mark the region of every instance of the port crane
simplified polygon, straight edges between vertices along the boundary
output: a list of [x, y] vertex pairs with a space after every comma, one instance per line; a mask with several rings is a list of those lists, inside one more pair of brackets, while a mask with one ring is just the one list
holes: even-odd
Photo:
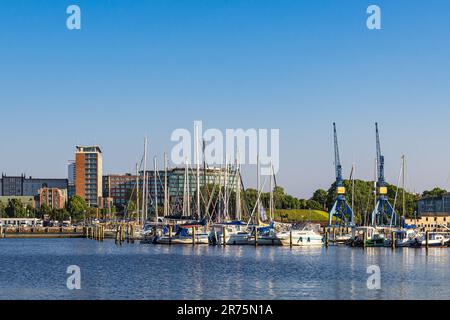
[[375, 196], [376, 198], [375, 207], [372, 213], [371, 222], [372, 226], [377, 226], [388, 225], [392, 226], [396, 225], [396, 214], [394, 209], [390, 203], [388, 199], [387, 192], [387, 188], [384, 175], [384, 157], [381, 153], [380, 141], [378, 128], [378, 124], [375, 122], [376, 136], [376, 166], [377, 180], [375, 184]]
[[[334, 140], [334, 147], [335, 159], [334, 163], [335, 165], [336, 181], [335, 183], [337, 195], [333, 206], [329, 213], [329, 217], [328, 226], [350, 227], [354, 227], [354, 217], [352, 209], [346, 200], [346, 190], [343, 183], [342, 172], [342, 167], [340, 161], [336, 126], [333, 122]], [[333, 217], [335, 218], [334, 225], [333, 224]]]

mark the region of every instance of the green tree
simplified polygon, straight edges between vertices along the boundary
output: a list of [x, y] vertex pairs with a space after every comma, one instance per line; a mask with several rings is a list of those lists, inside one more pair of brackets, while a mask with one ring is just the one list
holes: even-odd
[[1, 201], [0, 202], [0, 218], [6, 218], [7, 216], [6, 212], [6, 208], [5, 204]]
[[323, 208], [320, 208], [325, 210], [327, 207], [327, 201], [328, 195], [327, 191], [326, 191], [322, 189], [318, 189], [313, 193], [313, 197], [310, 199], [319, 203], [322, 207]]
[[5, 210], [8, 217], [15, 218], [22, 218], [27, 216], [27, 213], [26, 208], [23, 204], [20, 199], [16, 199], [14, 198], [9, 200], [8, 205]]
[[47, 216], [51, 216], [52, 212], [52, 210], [49, 205], [48, 205], [44, 203], [40, 207], [40, 212], [42, 216], [49, 215]]
[[77, 195], [76, 195], [71, 198], [70, 199], [67, 206], [67, 209], [71, 216], [73, 220], [78, 221], [84, 219], [86, 211], [87, 211], [88, 207], [85, 200], [81, 197]]
[[431, 190], [427, 190], [422, 193], [422, 197], [442, 197], [443, 194], [447, 193], [447, 190], [438, 188], [439, 187], [435, 187], [435, 188]]
[[321, 204], [318, 202], [314, 200], [310, 199], [309, 201], [308, 199], [306, 203], [307, 209], [318, 210], [322, 210], [323, 208], [322, 204]]

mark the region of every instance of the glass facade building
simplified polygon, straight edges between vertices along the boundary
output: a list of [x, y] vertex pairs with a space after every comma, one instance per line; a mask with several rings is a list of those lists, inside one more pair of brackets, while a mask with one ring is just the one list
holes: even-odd
[[418, 215], [421, 216], [440, 216], [438, 215], [446, 216], [450, 215], [450, 193], [446, 193], [439, 197], [427, 197], [423, 198], [418, 201]]
[[[189, 170], [186, 178], [186, 170], [183, 168], [172, 168], [167, 171], [168, 199], [171, 207], [171, 211], [177, 211], [181, 210], [183, 201], [185, 188], [190, 196], [190, 202], [195, 201], [197, 186], [197, 176], [195, 170]], [[112, 197], [114, 205], [119, 206], [124, 206], [128, 202], [128, 198], [136, 184], [136, 175], [128, 174], [122, 175], [107, 175], [103, 176], [103, 197]], [[146, 173], [149, 198], [149, 207], [152, 207], [155, 197], [155, 190], [159, 206], [164, 206], [164, 199], [165, 171], [161, 170], [156, 171], [156, 186], [155, 183], [155, 171], [149, 169]], [[215, 169], [201, 169], [200, 174], [200, 187], [210, 184], [223, 185], [225, 177], [225, 170], [219, 168]], [[227, 173], [227, 184], [230, 189], [235, 190], [238, 181], [235, 170]], [[141, 170], [138, 180], [139, 191], [141, 195], [142, 189], [143, 173]]]

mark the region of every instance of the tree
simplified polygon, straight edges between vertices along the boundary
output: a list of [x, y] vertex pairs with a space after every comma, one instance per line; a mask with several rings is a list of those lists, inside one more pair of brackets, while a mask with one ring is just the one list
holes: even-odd
[[310, 199], [311, 200], [307, 200], [306, 207], [307, 205], [307, 209], [318, 210], [322, 210], [323, 208], [322, 204], [321, 204], [318, 202], [314, 200]]
[[427, 190], [422, 193], [422, 197], [442, 197], [443, 194], [447, 193], [447, 190], [438, 188], [439, 187], [435, 187], [435, 188], [431, 190]]
[[51, 216], [52, 212], [52, 209], [45, 203], [40, 206], [40, 212], [42, 216], [49, 215], [47, 216]]
[[13, 218], [21, 218], [26, 217], [27, 213], [26, 209], [20, 199], [17, 199], [13, 198], [8, 201], [8, 205], [5, 210], [8, 217]]
[[0, 202], [0, 218], [5, 218], [7, 216], [6, 212], [6, 208], [5, 204], [1, 201]]
[[328, 195], [327, 191], [326, 191], [322, 189], [318, 189], [313, 193], [313, 197], [310, 199], [319, 203], [322, 207], [321, 209], [326, 209], [327, 205], [327, 201]]
[[87, 211], [88, 207], [85, 200], [81, 197], [77, 195], [76, 195], [71, 198], [70, 199], [67, 206], [68, 211], [73, 219], [77, 221], [84, 219], [85, 212]]

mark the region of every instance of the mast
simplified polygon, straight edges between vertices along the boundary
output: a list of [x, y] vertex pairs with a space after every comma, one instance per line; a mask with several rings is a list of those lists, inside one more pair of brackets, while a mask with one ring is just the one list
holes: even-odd
[[[351, 201], [352, 205], [351, 206], [353, 210], [355, 210], [354, 203], [355, 187], [355, 178], [356, 166], [354, 163], [352, 166], [352, 197]], [[352, 223], [354, 222], [353, 220]]]
[[136, 187], [135, 186], [136, 194], [136, 219], [139, 223], [140, 218], [139, 205], [139, 177], [140, 179], [139, 170], [139, 166], [137, 162], [136, 165], [136, 183], [135, 181]]
[[[260, 180], [259, 172], [260, 174], [259, 161], [259, 152], [257, 155], [257, 195], [259, 195], [260, 191], [260, 185], [259, 178]], [[255, 223], [259, 224], [260, 216], [260, 204], [259, 197], [257, 197], [257, 222]]]
[[223, 196], [224, 206], [223, 215], [224, 219], [226, 219], [228, 214], [228, 203], [227, 188], [228, 170], [228, 163], [226, 155], [225, 158], [225, 163], [224, 182], [224, 198]]
[[155, 155], [153, 160], [154, 164], [154, 194], [155, 208], [155, 212], [156, 222], [158, 222], [158, 194], [157, 175], [157, 158]]
[[197, 167], [196, 178], [197, 182], [196, 182], [197, 206], [197, 217], [200, 221], [202, 219], [201, 215], [200, 200], [200, 167], [199, 146], [199, 139], [198, 124], [196, 124], [195, 128], [195, 132], [196, 140], [195, 138], [196, 156], [196, 169]]
[[270, 185], [270, 198], [269, 202], [270, 210], [269, 209], [270, 220], [273, 221], [273, 185], [272, 181], [273, 179], [273, 173], [272, 160], [270, 163], [270, 181], [269, 179]]
[[406, 208], [405, 189], [405, 170], [406, 162], [405, 155], [402, 155], [402, 194], [402, 219], [400, 220], [404, 221], [406, 215], [405, 214]]
[[236, 217], [239, 222], [241, 219], [241, 210], [240, 191], [240, 174], [239, 155], [236, 160], [236, 176], [235, 180], [236, 186]]
[[186, 164], [186, 183], [187, 189], [186, 187], [187, 193], [187, 208], [186, 206], [187, 211], [187, 215], [190, 216], [191, 216], [190, 199], [190, 184], [189, 167], [189, 163], [187, 159]]
[[165, 171], [164, 178], [164, 216], [167, 217], [168, 215], [168, 198], [167, 179], [167, 155], [168, 154], [164, 153], [164, 173]]
[[[208, 203], [210, 199], [209, 191], [209, 187], [207, 182], [206, 181], [206, 174], [207, 172], [205, 150], [205, 141], [203, 138], [202, 143], [202, 149], [203, 169], [203, 185], [205, 189], [204, 197], [204, 202], [205, 206], [204, 210], [205, 216], [208, 212]], [[208, 200], [206, 197], [208, 194]]]
[[147, 137], [145, 137], [144, 142], [144, 153], [143, 174], [143, 178], [142, 195], [143, 199], [142, 200], [142, 224], [144, 225], [145, 223], [147, 212], [146, 213], [147, 207], [147, 183], [146, 179], [147, 161], [147, 141], [148, 141]]
[[185, 171], [184, 175], [183, 192], [183, 197], [182, 214], [184, 216], [186, 216], [186, 194], [187, 182], [186, 184], [187, 178], [187, 158], [185, 161]]

